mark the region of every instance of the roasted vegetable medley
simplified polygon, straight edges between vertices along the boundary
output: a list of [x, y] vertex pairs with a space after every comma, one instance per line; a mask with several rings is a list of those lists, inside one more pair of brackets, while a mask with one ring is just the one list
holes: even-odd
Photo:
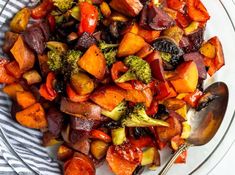
[[[161, 164], [159, 152], [166, 147], [170, 147], [174, 153], [185, 141], [189, 137], [191, 128], [187, 121], [187, 111], [191, 108], [202, 111], [214, 98], [211, 94], [203, 93], [203, 81], [207, 78], [207, 74], [213, 76], [224, 64], [224, 59], [222, 47], [218, 37], [213, 37], [207, 41], [203, 40], [206, 24], [210, 17], [206, 9], [200, 0], [44, 0], [33, 8], [25, 7], [14, 16], [10, 23], [10, 31], [5, 33], [5, 41], [2, 49], [10, 59], [0, 58], [0, 83], [6, 84], [2, 89], [13, 101], [12, 116], [17, 122], [26, 127], [40, 130], [43, 134], [43, 146], [60, 145], [56, 156], [62, 164], [64, 175], [94, 175], [97, 169], [105, 160], [113, 173], [117, 175], [132, 175], [141, 174], [145, 169], [154, 170]], [[187, 156], [186, 150], [177, 159], [175, 163], [185, 163]]]

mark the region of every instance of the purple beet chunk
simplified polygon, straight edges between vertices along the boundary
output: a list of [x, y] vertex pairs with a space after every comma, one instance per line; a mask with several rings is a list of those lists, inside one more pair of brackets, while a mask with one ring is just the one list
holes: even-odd
[[35, 25], [29, 28], [24, 32], [23, 36], [24, 40], [30, 48], [36, 52], [38, 54], [42, 54], [45, 48], [45, 40], [43, 32], [39, 26], [38, 24], [36, 25]]
[[63, 115], [60, 111], [55, 108], [50, 108], [47, 114], [48, 128], [48, 129], [53, 135], [57, 137], [60, 133], [62, 129], [63, 123], [64, 120]]
[[145, 5], [142, 10], [140, 17], [140, 19], [139, 23], [140, 27], [141, 27], [148, 30], [149, 29], [150, 29], [149, 25], [148, 24], [148, 7], [149, 6]]
[[87, 131], [91, 131], [93, 127], [95, 122], [92, 120], [88, 120], [84, 118], [85, 119], [77, 117], [72, 117], [71, 115], [70, 120], [72, 130], [73, 129]]
[[48, 41], [50, 36], [50, 30], [48, 22], [43, 22], [39, 23], [39, 26], [42, 31], [44, 38], [45, 41]]
[[195, 62], [196, 63], [199, 75], [199, 78], [204, 79], [206, 79], [207, 75], [207, 72], [204, 64], [203, 57], [199, 52], [193, 52], [191, 53], [190, 53], [183, 55], [184, 61], [191, 61], [191, 60]]
[[161, 81], [165, 81], [164, 72], [163, 66], [160, 60], [161, 59], [157, 59], [153, 61], [152, 61], [150, 65], [152, 71], [153, 77]]
[[175, 22], [166, 12], [159, 8], [155, 6], [153, 6], [148, 8], [148, 25], [151, 29], [156, 30], [164, 30], [169, 28], [175, 24]]
[[69, 135], [69, 141], [74, 144], [75, 143], [81, 140], [84, 140], [89, 138], [89, 132], [80, 130], [77, 130], [71, 129]]
[[77, 44], [77, 48], [82, 49], [88, 49], [91, 45], [96, 44], [97, 44], [97, 42], [95, 38], [93, 36], [86, 32], [84, 32], [78, 40]]

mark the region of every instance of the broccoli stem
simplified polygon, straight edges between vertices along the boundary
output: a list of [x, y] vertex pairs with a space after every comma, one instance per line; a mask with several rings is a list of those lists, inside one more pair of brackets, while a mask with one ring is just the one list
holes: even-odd
[[135, 74], [130, 70], [127, 71], [127, 72], [117, 79], [114, 81], [117, 83], [123, 83], [127, 81], [134, 80], [138, 79], [137, 78]]

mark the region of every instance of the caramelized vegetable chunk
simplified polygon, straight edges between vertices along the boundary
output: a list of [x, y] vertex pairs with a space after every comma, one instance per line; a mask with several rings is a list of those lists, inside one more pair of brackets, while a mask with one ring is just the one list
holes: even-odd
[[8, 53], [13, 46], [17, 39], [19, 35], [19, 34], [8, 31], [8, 32], [5, 33], [5, 36], [4, 43], [2, 47], [3, 51], [6, 53]]
[[28, 47], [24, 42], [22, 36], [20, 35], [11, 50], [11, 52], [12, 54], [18, 63], [20, 68], [22, 71], [26, 71], [30, 69], [34, 66], [35, 60], [35, 56], [34, 54]]
[[22, 92], [17, 92], [16, 95], [17, 103], [24, 109], [36, 103], [36, 99], [35, 98], [31, 92], [24, 91]]
[[117, 11], [126, 15], [134, 17], [138, 15], [142, 9], [143, 7], [143, 6], [139, 0], [113, 0], [110, 2], [110, 6]]
[[104, 78], [106, 66], [106, 62], [103, 54], [99, 48], [95, 45], [92, 45], [79, 60], [78, 63], [78, 65], [92, 75], [98, 79], [102, 80]]
[[125, 97], [125, 91], [120, 88], [116, 86], [106, 86], [94, 92], [90, 97], [90, 99], [96, 103], [103, 108], [108, 110], [111, 111], [119, 104], [122, 102]]
[[40, 104], [38, 103], [35, 104], [27, 108], [22, 111], [16, 113], [16, 120], [22, 125], [29, 128], [37, 129], [41, 129], [47, 127], [47, 122], [44, 110]]
[[6, 59], [4, 59], [0, 58], [0, 83], [3, 83], [10, 84], [14, 82], [15, 82], [15, 78], [13, 76], [9, 75], [5, 67], [9, 61]]

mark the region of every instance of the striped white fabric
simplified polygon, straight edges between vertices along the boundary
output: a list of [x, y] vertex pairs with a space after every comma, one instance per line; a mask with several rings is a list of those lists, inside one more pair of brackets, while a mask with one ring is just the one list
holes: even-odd
[[[60, 167], [56, 161], [49, 157], [45, 148], [41, 146], [42, 134], [38, 131], [26, 128], [20, 125], [13, 120], [10, 114], [11, 102], [7, 96], [0, 91], [0, 175], [36, 175], [60, 175], [61, 173]], [[8, 22], [11, 17], [20, 9], [26, 5], [30, 6], [36, 3], [37, 0], [0, 0], [0, 48], [2, 46], [4, 39], [4, 34], [8, 29]], [[0, 51], [0, 57], [7, 57], [2, 52], [1, 48]], [[0, 89], [4, 86], [0, 85]]]

